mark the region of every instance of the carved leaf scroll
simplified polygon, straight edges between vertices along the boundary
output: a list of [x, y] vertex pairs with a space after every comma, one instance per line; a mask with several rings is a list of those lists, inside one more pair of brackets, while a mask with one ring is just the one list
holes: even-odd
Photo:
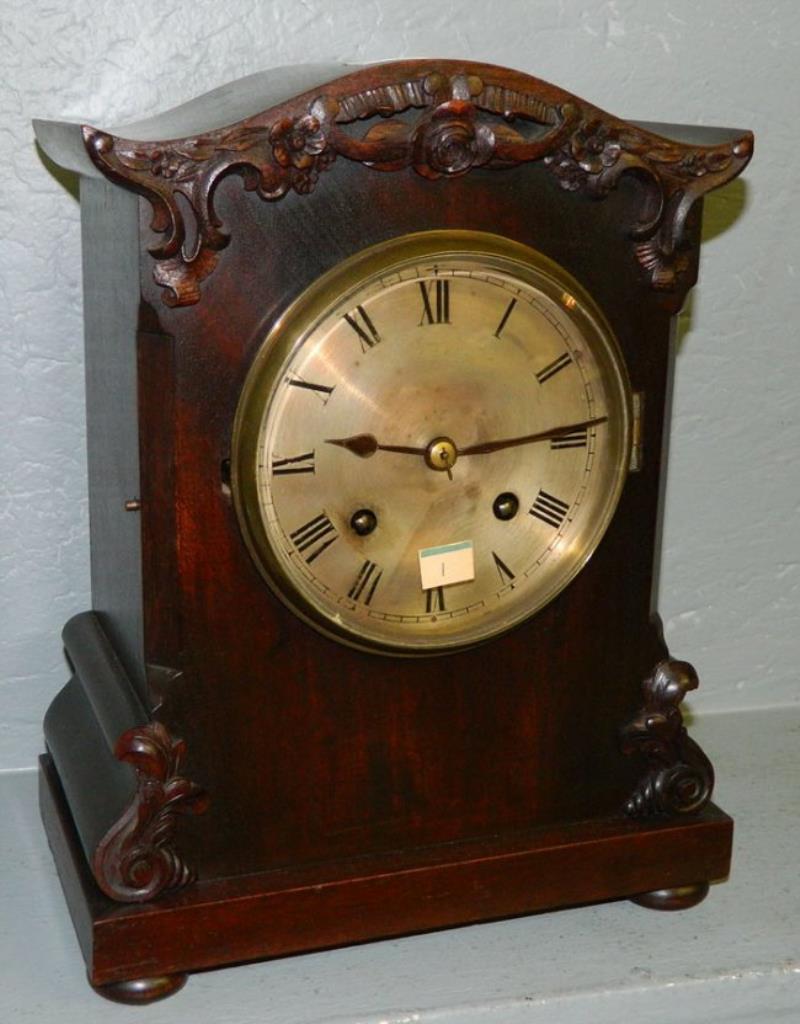
[[[631, 231], [634, 253], [654, 289], [685, 291], [690, 261], [683, 246], [685, 220], [696, 198], [733, 178], [747, 164], [753, 148], [749, 132], [731, 144], [689, 146], [669, 141], [618, 119], [545, 82], [482, 65], [473, 72], [454, 62], [436, 63], [414, 62], [366, 69], [332, 83], [310, 101], [303, 97], [227, 128], [172, 142], [135, 142], [88, 127], [84, 128], [84, 142], [95, 164], [106, 176], [146, 197], [153, 209], [152, 229], [164, 239], [150, 250], [156, 262], [154, 274], [168, 306], [190, 305], [200, 300], [200, 284], [213, 270], [229, 238], [213, 206], [218, 181], [233, 172], [242, 176], [244, 188], [271, 202], [291, 192], [309, 193], [338, 156], [387, 173], [410, 167], [425, 178], [456, 177], [478, 167], [501, 168], [543, 160], [563, 189], [602, 198], [615, 188], [622, 174], [635, 173], [646, 185], [642, 215]], [[187, 230], [179, 195], [188, 203], [196, 222], [195, 245], [186, 247]], [[374, 121], [363, 133], [345, 130], [357, 121]], [[393, 70], [406, 76], [392, 81]], [[416, 117], [397, 117], [418, 110]]]
[[690, 814], [699, 812], [710, 800], [714, 783], [713, 767], [701, 748], [688, 736], [679, 706], [688, 691], [698, 688], [698, 680], [694, 668], [686, 662], [668, 659], [659, 663], [643, 684], [644, 705], [634, 718], [623, 728], [622, 747], [624, 754], [637, 756], [644, 762], [645, 772], [625, 805], [625, 812], [632, 817], [668, 814]]
[[100, 888], [112, 899], [122, 902], [142, 902], [154, 899], [162, 893], [180, 888], [194, 880], [194, 872], [182, 859], [174, 847], [175, 818], [178, 813], [201, 813], [207, 806], [206, 797], [196, 784], [181, 776], [180, 770], [185, 748], [184, 741], [172, 738], [164, 726], [156, 722], [126, 731], [118, 741], [115, 752], [118, 759], [131, 764], [137, 772], [137, 792], [128, 808], [99, 844], [92, 860], [94, 874]]

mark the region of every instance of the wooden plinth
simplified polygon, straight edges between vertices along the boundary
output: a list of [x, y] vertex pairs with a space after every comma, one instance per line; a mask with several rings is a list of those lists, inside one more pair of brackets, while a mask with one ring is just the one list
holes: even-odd
[[676, 821], [634, 823], [622, 818], [582, 823], [430, 848], [198, 883], [180, 894], [147, 904], [117, 904], [101, 894], [91, 875], [50, 757], [40, 759], [40, 809], [93, 987], [260, 959], [634, 895], [725, 877], [729, 868], [733, 821], [712, 804], [699, 815]]

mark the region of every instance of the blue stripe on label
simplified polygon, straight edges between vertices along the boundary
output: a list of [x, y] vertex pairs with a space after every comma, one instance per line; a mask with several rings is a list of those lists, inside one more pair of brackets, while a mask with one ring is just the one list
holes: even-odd
[[425, 549], [419, 550], [419, 558], [426, 558], [454, 552], [461, 550], [472, 548], [472, 541], [466, 541]]

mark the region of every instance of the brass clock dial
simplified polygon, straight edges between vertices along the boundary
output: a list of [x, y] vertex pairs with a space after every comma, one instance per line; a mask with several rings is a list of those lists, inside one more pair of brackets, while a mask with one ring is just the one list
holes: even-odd
[[556, 596], [584, 566], [610, 522], [627, 472], [630, 446], [630, 389], [612, 332], [589, 296], [562, 269], [532, 250], [491, 234], [438, 231], [406, 236], [363, 252], [330, 272], [300, 297], [269, 332], [250, 372], [237, 413], [232, 461], [234, 494], [244, 535], [261, 573], [281, 598], [316, 627], [347, 642], [375, 650], [431, 654], [486, 640], [524, 620]]

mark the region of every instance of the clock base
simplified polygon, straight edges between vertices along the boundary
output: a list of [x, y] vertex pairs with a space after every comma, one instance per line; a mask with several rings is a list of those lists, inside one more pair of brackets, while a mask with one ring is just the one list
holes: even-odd
[[655, 890], [632, 897], [632, 902], [649, 909], [668, 911], [682, 910], [691, 908], [703, 901], [708, 894], [710, 886], [708, 882], [692, 884]]
[[627, 897], [658, 906], [654, 893], [700, 891], [698, 878], [719, 879], [728, 874], [733, 821], [711, 803], [697, 815], [636, 821], [623, 816], [557, 825], [504, 836], [230, 878], [204, 880], [148, 903], [119, 903], [102, 894], [92, 875], [51, 757], [40, 758], [40, 802], [42, 817], [92, 985], [101, 995], [122, 1002], [148, 1002], [178, 991], [191, 971], [548, 910]]

